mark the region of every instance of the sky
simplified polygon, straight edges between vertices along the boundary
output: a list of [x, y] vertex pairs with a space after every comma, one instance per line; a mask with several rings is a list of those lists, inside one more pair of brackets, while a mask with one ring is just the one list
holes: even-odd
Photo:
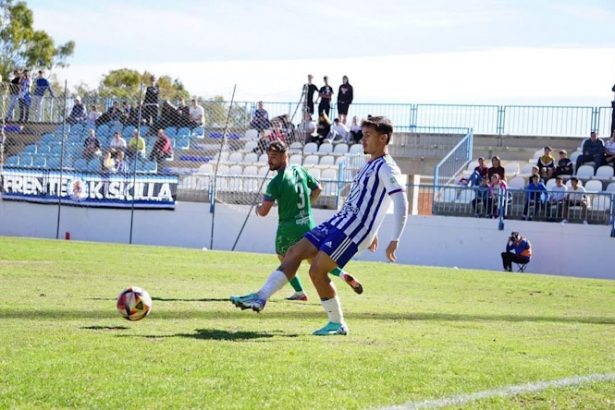
[[113, 69], [128, 68], [179, 78], [193, 95], [208, 97], [220, 95], [229, 100], [236, 85], [235, 100], [297, 101], [307, 73], [314, 74], [316, 85], [321, 86], [323, 76], [328, 75], [335, 91], [346, 74], [355, 88], [355, 103], [428, 103], [608, 106], [613, 98], [611, 88], [615, 82], [615, 36], [612, 29], [615, 18], [615, 0], [381, 0], [377, 1], [351, 0], [324, 1], [232, 0], [217, 1], [111, 0], [26, 0], [33, 12], [35, 28], [45, 30], [59, 43], [74, 39], [77, 48], [68, 68], [55, 73], [70, 86], [82, 82], [96, 88], [103, 75]]

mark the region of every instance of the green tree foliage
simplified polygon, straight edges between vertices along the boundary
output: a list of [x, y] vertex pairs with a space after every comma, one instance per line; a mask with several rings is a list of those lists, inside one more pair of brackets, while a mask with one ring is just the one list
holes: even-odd
[[[101, 79], [98, 92], [101, 97], [112, 97], [134, 99], [139, 99], [145, 88], [150, 82], [150, 78], [153, 74], [146, 71], [143, 73], [130, 69], [124, 68], [122, 69], [112, 70]], [[178, 79], [172, 79], [169, 75], [164, 75], [157, 78], [157, 83], [160, 88], [160, 98], [174, 101], [176, 100], [189, 98], [189, 94], [182, 82]], [[83, 84], [80, 91], [86, 91]]]
[[73, 55], [76, 42], [72, 41], [56, 46], [54, 40], [44, 31], [34, 29], [34, 14], [23, 1], [15, 2], [11, 0], [0, 0], [0, 74], [4, 80], [8, 79], [13, 70], [27, 68], [34, 70], [39, 69], [46, 69], [50, 70], [56, 67], [66, 67], [68, 58]]

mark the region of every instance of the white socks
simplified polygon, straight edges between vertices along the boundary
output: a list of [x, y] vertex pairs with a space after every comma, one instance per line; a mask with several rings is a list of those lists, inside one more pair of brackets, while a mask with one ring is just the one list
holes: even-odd
[[267, 300], [276, 292], [285, 286], [288, 282], [286, 275], [282, 272], [277, 270], [272, 272], [263, 287], [257, 292], [258, 296], [262, 299]]
[[328, 316], [329, 322], [340, 323], [344, 323], [339, 297], [336, 295], [334, 298], [322, 301], [321, 303], [324, 309]]

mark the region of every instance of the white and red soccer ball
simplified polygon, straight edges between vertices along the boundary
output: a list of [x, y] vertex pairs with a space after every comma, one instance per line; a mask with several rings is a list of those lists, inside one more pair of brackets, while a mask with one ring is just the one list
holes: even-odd
[[151, 310], [152, 304], [152, 300], [148, 292], [142, 288], [133, 286], [122, 291], [117, 298], [117, 308], [121, 316], [126, 319], [132, 321], [138, 321], [147, 317]]

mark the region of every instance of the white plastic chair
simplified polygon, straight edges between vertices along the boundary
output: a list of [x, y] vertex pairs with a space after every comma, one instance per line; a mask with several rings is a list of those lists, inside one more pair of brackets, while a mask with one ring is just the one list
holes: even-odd
[[349, 154], [353, 154], [362, 153], [364, 152], [362, 144], [353, 144], [349, 149]]
[[576, 173], [577, 178], [582, 179], [589, 179], [593, 177], [594, 175], [594, 167], [593, 167], [589, 165], [583, 165], [581, 166], [580, 166]]
[[318, 151], [319, 154], [323, 155], [327, 154], [331, 154], [333, 151], [333, 144], [329, 143], [322, 143], [319, 148]]
[[592, 202], [592, 209], [595, 211], [609, 211], [611, 206], [611, 199], [609, 196], [605, 195], [599, 195], [595, 196]]
[[244, 137], [246, 140], [258, 140], [259, 136], [258, 131], [254, 129], [248, 129], [245, 134]]
[[[321, 176], [322, 186], [323, 190], [322, 195], [326, 196], [335, 195], [337, 192], [337, 170], [330, 168], [326, 168], [321, 172]], [[329, 182], [334, 181], [336, 182]]]
[[243, 167], [240, 165], [234, 165], [230, 166], [228, 173], [230, 175], [242, 175], [243, 173]]
[[614, 168], [608, 165], [604, 165], [599, 167], [598, 167], [593, 178], [593, 179], [608, 180], [612, 179], [614, 175]]
[[520, 166], [518, 162], [509, 162], [504, 165], [506, 175], [509, 176], [516, 176], [520, 171]]
[[335, 162], [335, 157], [334, 157], [331, 155], [326, 155], [322, 157], [321, 156], [319, 163], [320, 166], [333, 166]]
[[596, 180], [590, 180], [586, 182], [585, 186], [585, 190], [588, 192], [602, 192], [602, 181]]
[[306, 144], [305, 145], [303, 148], [303, 153], [306, 154], [313, 154], [318, 152], [318, 145], [315, 143], [311, 142]]
[[535, 164], [533, 163], [525, 163], [523, 165], [518, 173], [518, 176], [530, 176], [532, 173], [532, 169]]
[[511, 179], [508, 184], [509, 188], [514, 189], [522, 189], [525, 187], [526, 183], [524, 178], [520, 176], [516, 176], [512, 178]]
[[230, 154], [227, 161], [233, 164], [237, 164], [242, 162], [244, 154], [240, 152], [234, 152]]
[[258, 145], [257, 141], [256, 141], [251, 140], [246, 142], [243, 148], [244, 151], [249, 152], [253, 151]]
[[242, 160], [242, 163], [247, 164], [254, 164], [258, 162], [258, 157], [256, 153], [250, 152], [245, 154]]
[[551, 190], [556, 184], [556, 182], [555, 178], [552, 178], [547, 181], [546, 186], [547, 190]]
[[570, 159], [573, 164], [576, 164], [576, 161], [579, 156], [582, 155], [582, 151], [576, 151], [571, 154]]
[[291, 155], [291, 157], [289, 159], [289, 164], [301, 165], [302, 161], [302, 155], [300, 154], [294, 154], [296, 155]]
[[339, 155], [343, 155], [347, 153], [349, 148], [347, 144], [345, 143], [340, 143], [336, 145], [335, 146], [333, 152], [334, 154]]
[[321, 174], [321, 170], [318, 168], [312, 167], [308, 167], [310, 168], [306, 168], [308, 173], [318, 180], [320, 180]]
[[242, 187], [243, 191], [248, 192], [255, 192], [258, 188], [258, 182], [257, 178], [258, 172], [258, 167], [254, 165], [249, 165], [243, 168], [243, 177], [244, 175], [243, 182]]
[[474, 192], [470, 189], [463, 189], [459, 195], [456, 202], [458, 203], [467, 204], [471, 202], [474, 197]]
[[267, 153], [264, 153], [260, 155], [258, 159], [258, 163], [263, 164], [267, 164], [268, 162], [268, 157]]
[[318, 165], [319, 159], [320, 158], [316, 155], [309, 155], [304, 158], [303, 163], [304, 166], [317, 165]]
[[537, 160], [536, 161], [544, 154], [544, 149], [540, 149], [536, 151], [535, 152], [533, 156], [533, 160]]
[[457, 197], [457, 193], [455, 188], [445, 188], [440, 191], [436, 197], [436, 202], [443, 202], [447, 203], [455, 201]]
[[610, 182], [612, 183], [609, 183], [604, 192], [615, 193], [615, 182]]

